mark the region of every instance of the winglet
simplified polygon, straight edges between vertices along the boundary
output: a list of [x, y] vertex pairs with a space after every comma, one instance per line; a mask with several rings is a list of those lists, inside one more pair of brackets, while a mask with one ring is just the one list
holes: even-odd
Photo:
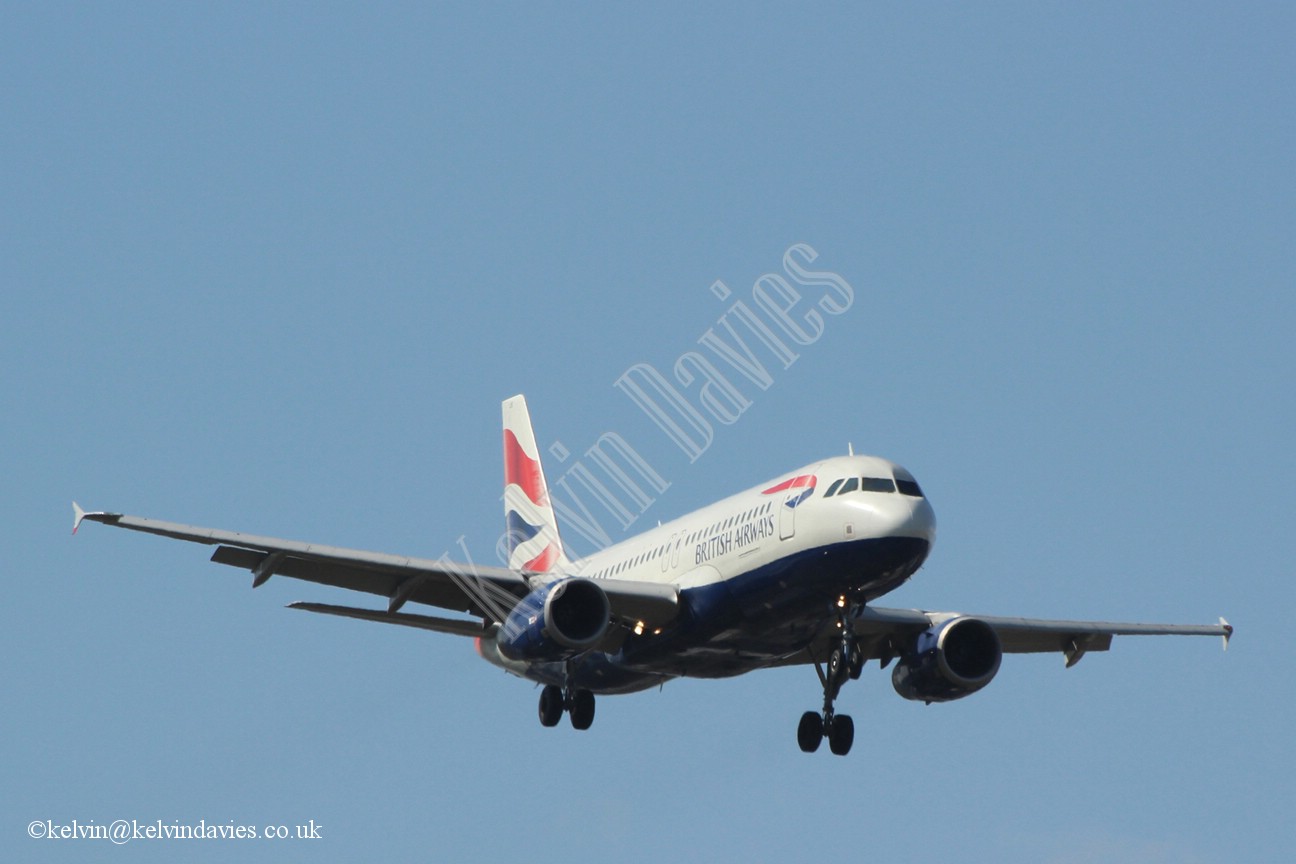
[[1221, 626], [1223, 630], [1223, 649], [1227, 651], [1231, 637], [1232, 637], [1234, 630], [1233, 626], [1228, 623], [1226, 619], [1221, 616], [1219, 620]]
[[115, 524], [123, 518], [122, 514], [103, 511], [85, 511], [75, 500], [72, 504], [74, 512], [74, 522], [72, 533], [76, 534], [79, 527], [84, 520], [96, 521], [107, 524]]

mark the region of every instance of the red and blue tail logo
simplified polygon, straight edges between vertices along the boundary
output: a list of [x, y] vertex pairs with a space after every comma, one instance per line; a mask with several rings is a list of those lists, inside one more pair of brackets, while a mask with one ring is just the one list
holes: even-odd
[[800, 475], [762, 491], [763, 495], [772, 495], [799, 489], [803, 490], [797, 495], [788, 498], [784, 503], [790, 508], [794, 508], [809, 498], [814, 492], [817, 481], [816, 475]]
[[549, 573], [563, 558], [563, 551], [525, 400], [519, 396], [503, 402], [503, 441], [505, 477], [504, 503], [506, 516], [508, 563], [510, 568], [539, 573]]

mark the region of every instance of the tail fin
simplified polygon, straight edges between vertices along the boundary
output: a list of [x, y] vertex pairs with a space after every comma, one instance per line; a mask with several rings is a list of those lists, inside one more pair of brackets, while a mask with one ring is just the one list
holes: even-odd
[[504, 498], [510, 568], [538, 573], [551, 572], [567, 564], [524, 396], [518, 395], [502, 402], [505, 481]]

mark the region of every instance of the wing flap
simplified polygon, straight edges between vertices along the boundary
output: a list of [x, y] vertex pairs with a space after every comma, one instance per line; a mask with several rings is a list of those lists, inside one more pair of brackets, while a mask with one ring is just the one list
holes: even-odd
[[488, 635], [492, 628], [478, 621], [457, 620], [407, 613], [395, 613], [363, 608], [306, 602], [296, 602], [289, 604], [288, 608], [348, 618], [393, 624], [455, 635], [474, 637], [482, 637]]
[[472, 597], [463, 589], [448, 581], [437, 581], [422, 575], [371, 569], [325, 560], [315, 560], [294, 556], [221, 546], [211, 556], [213, 562], [246, 569], [254, 573], [254, 587], [271, 574], [260, 570], [269, 560], [281, 555], [273, 564], [273, 574], [329, 586], [381, 596], [396, 601], [394, 611], [409, 601], [487, 617], [482, 599]]

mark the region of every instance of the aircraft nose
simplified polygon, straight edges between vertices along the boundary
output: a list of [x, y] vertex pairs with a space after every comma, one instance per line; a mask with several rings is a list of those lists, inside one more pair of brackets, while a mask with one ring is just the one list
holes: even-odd
[[895, 536], [912, 537], [926, 540], [929, 545], [934, 542], [936, 531], [936, 520], [933, 508], [925, 497], [908, 499], [909, 505], [898, 517], [891, 534]]

